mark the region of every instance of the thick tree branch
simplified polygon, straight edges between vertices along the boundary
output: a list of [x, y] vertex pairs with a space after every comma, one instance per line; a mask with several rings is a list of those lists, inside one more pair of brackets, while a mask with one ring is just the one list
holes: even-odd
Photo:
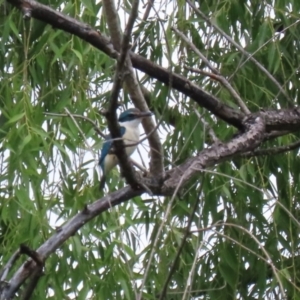
[[[276, 130], [283, 132], [289, 132], [299, 130], [300, 126], [300, 109], [261, 111], [249, 116], [245, 119], [243, 114], [224, 104], [216, 98], [208, 94], [182, 76], [175, 74], [171, 74], [173, 80], [170, 80], [170, 72], [163, 68], [134, 53], [129, 53], [133, 66], [142, 71], [168, 85], [170, 84], [179, 91], [190, 97], [202, 107], [207, 109], [216, 116], [230, 124], [242, 130], [239, 134], [227, 143], [216, 143], [204, 150], [194, 157], [190, 158], [180, 165], [167, 172], [162, 187], [155, 191], [157, 195], [170, 195], [186, 184], [192, 177], [197, 175], [204, 169], [220, 163], [244, 152], [251, 151], [259, 146], [266, 138], [266, 133]], [[112, 207], [145, 193], [143, 188], [135, 190], [128, 186], [105, 197], [87, 206], [79, 213], [67, 222], [40, 247], [36, 251], [37, 255], [43, 262], [71, 236], [80, 228], [96, 216]], [[88, 26], [71, 18], [65, 16], [43, 5], [31, 0], [6, 0], [23, 11], [26, 16], [33, 17], [46, 22], [53, 26], [69, 32], [85, 40], [115, 59], [120, 59], [120, 50], [116, 51], [109, 40]], [[16, 272], [7, 284], [3, 288], [0, 295], [0, 299], [11, 299], [19, 288], [38, 266], [36, 261], [29, 258]], [[7, 269], [3, 268], [6, 276]]]
[[[108, 210], [108, 209], [144, 193], [144, 190], [133, 190], [129, 185], [127, 187], [112, 193], [91, 204], [86, 206], [81, 212], [76, 215], [60, 228], [59, 230], [35, 251], [44, 262], [47, 257], [63, 244], [66, 240], [76, 233], [78, 229], [85, 225], [89, 221], [103, 212]], [[5, 285], [0, 296], [0, 300], [11, 299], [19, 288], [32, 273], [36, 269], [37, 263], [31, 259], [29, 259], [15, 272], [14, 276], [10, 279], [9, 284]]]
[[196, 156], [188, 159], [181, 165], [172, 169], [166, 174], [167, 178], [164, 184], [162, 191], [163, 194], [172, 194], [180, 182], [183, 185], [199, 172], [204, 169], [219, 163], [232, 157], [233, 155], [256, 148], [263, 140], [265, 129], [265, 124], [263, 118], [259, 116], [255, 117], [249, 117], [244, 121], [244, 125], [247, 129], [245, 133], [234, 138], [229, 142], [225, 144], [216, 143], [210, 147], [202, 151]]
[[[284, 127], [288, 127], [288, 122], [299, 128], [300, 119], [297, 112], [294, 109], [276, 112], [274, 111], [259, 113], [253, 116], [249, 116], [243, 121], [243, 125], [246, 129], [244, 133], [234, 138], [226, 144], [216, 143], [209, 148], [205, 149], [196, 156], [189, 159], [181, 165], [170, 170], [166, 175], [163, 187], [156, 191], [156, 195], [169, 195], [175, 192], [180, 182], [182, 187], [194, 176], [198, 174], [204, 169], [222, 162], [229, 159], [235, 155], [254, 149], [260, 145], [264, 138], [265, 128], [264, 120], [273, 120], [274, 124], [278, 125], [279, 123]], [[144, 193], [145, 189], [134, 190], [128, 186], [105, 197], [89, 205], [81, 212], [75, 216], [64, 225], [36, 251], [42, 261], [43, 261], [60, 246], [81, 227], [96, 216], [112, 207], [117, 205]], [[36, 262], [30, 259], [24, 264], [19, 269], [10, 280], [8, 284], [4, 286], [0, 299], [8, 299], [13, 296], [19, 288], [30, 275], [36, 266]], [[283, 122], [286, 118], [286, 124]]]
[[[78, 36], [87, 41], [113, 58], [118, 58], [119, 54], [113, 47], [109, 39], [98, 33], [87, 25], [68, 17], [34, 1], [30, 0], [7, 0], [16, 6], [20, 9], [26, 7], [27, 13], [30, 11], [30, 16], [37, 18]], [[201, 106], [208, 110], [218, 117], [243, 130], [242, 120], [244, 115], [239, 112], [220, 102], [219, 100], [208, 94], [182, 76], [176, 74], [172, 74], [172, 86], [179, 91], [190, 97]], [[280, 111], [276, 110], [256, 113], [256, 114], [263, 117], [266, 125], [266, 131], [271, 132], [275, 130], [288, 132], [300, 129], [300, 108]], [[142, 71], [168, 85], [170, 83], [169, 76], [169, 71], [159, 66], [136, 54], [132, 53], [130, 55], [134, 66]]]
[[[130, 56], [133, 66], [143, 72], [167, 85], [171, 84], [173, 88], [192, 98], [197, 103], [211, 112], [216, 116], [228, 123], [242, 130], [242, 120], [244, 115], [236, 110], [218, 100], [217, 98], [207, 93], [197, 86], [182, 76], [172, 73], [172, 79], [170, 82], [170, 71], [165, 69], [141, 56], [130, 52]], [[77, 36], [86, 41], [112, 58], [116, 59], [119, 57], [119, 53], [113, 46], [110, 39], [93, 29], [88, 25], [69, 17], [33, 0], [6, 0], [10, 3], [23, 11], [26, 16], [34, 18], [47, 23], [51, 25], [55, 28], [61, 29]], [[148, 107], [142, 107], [137, 105], [138, 108], [145, 111]], [[150, 122], [149, 120], [145, 119], [145, 122]], [[135, 104], [135, 97], [133, 100]]]
[[[133, 66], [151, 77], [156, 79], [168, 86], [171, 84], [171, 87], [189, 97], [194, 101], [200, 106], [205, 108], [212, 113], [217, 117], [223, 120], [227, 123], [236, 127], [239, 129], [242, 129], [242, 120], [245, 115], [237, 110], [223, 103], [218, 99], [212, 95], [209, 94], [187, 79], [179, 74], [173, 73], [141, 56], [134, 53], [130, 53], [131, 58]], [[170, 75], [172, 75], [172, 79], [170, 82]]]
[[266, 130], [267, 132], [276, 131], [288, 131], [292, 132], [300, 129], [300, 108], [299, 107], [292, 109], [270, 110], [263, 110], [254, 114], [255, 115], [259, 115], [263, 117], [265, 121], [266, 125]]

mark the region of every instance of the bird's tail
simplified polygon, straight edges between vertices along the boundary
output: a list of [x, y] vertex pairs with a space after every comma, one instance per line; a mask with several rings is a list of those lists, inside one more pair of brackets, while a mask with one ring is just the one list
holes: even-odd
[[106, 180], [106, 176], [104, 175], [102, 175], [99, 185], [99, 190], [103, 190], [103, 189], [105, 185]]

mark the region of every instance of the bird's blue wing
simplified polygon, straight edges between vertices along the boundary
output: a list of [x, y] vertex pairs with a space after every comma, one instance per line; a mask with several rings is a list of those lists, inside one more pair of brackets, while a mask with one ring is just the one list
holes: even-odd
[[[111, 150], [113, 144], [112, 139], [110, 134], [108, 135], [106, 135], [104, 144], [103, 145], [101, 151], [101, 155], [99, 161], [99, 165], [101, 166], [103, 173], [104, 171], [104, 160], [106, 156]], [[127, 129], [123, 126], [121, 126], [120, 129], [120, 135], [123, 136], [126, 130]]]
[[105, 138], [105, 142], [103, 144], [101, 151], [100, 159], [99, 160], [99, 164], [102, 169], [103, 173], [104, 171], [104, 160], [106, 156], [109, 152], [112, 146], [112, 144], [111, 135], [106, 135]]

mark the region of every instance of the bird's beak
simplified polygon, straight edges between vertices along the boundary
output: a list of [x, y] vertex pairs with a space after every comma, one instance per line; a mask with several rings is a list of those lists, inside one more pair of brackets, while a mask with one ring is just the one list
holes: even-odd
[[148, 117], [153, 115], [153, 113], [149, 111], [147, 112], [140, 112], [139, 115], [140, 118]]

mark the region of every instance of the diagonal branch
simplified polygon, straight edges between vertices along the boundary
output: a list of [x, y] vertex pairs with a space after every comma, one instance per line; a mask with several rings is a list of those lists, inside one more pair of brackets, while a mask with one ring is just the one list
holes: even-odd
[[[150, 170], [152, 174], [156, 174], [156, 177], [162, 176], [164, 171], [163, 164], [162, 145], [161, 145], [159, 136], [157, 132], [152, 130], [155, 126], [151, 118], [147, 118], [142, 121], [146, 133], [149, 137], [150, 151], [151, 160], [150, 165]], [[148, 105], [145, 100], [139, 84], [133, 71], [132, 64], [130, 57], [128, 56], [126, 60], [126, 64], [124, 76], [124, 81], [128, 92], [132, 100], [136, 107], [143, 111], [149, 111]], [[110, 0], [104, 0], [103, 2], [109, 28], [113, 45], [116, 50], [120, 51], [121, 30], [119, 22], [118, 15], [117, 11], [115, 7], [114, 1]], [[129, 19], [128, 24], [133, 24], [137, 16], [138, 10], [138, 6], [139, 0], [134, 0], [132, 6], [132, 12]], [[148, 133], [153, 132], [151, 135]]]
[[[130, 52], [130, 56], [133, 67], [160, 81], [169, 87], [171, 83], [171, 87], [191, 98], [200, 106], [205, 108], [219, 118], [223, 120], [227, 123], [236, 127], [242, 130], [242, 121], [244, 114], [223, 103], [215, 97], [207, 93], [199, 87], [180, 75], [172, 72], [172, 79], [170, 82], [170, 71], [160, 66], [137, 54]], [[10, 3], [22, 11], [26, 8], [26, 15], [47, 23], [53, 26], [53, 28], [61, 29], [75, 35], [84, 40], [114, 59], [119, 58], [119, 52], [113, 46], [110, 39], [92, 28], [86, 24], [67, 16], [33, 0], [6, 0]], [[135, 105], [140, 109], [145, 111], [148, 108], [136, 99], [139, 97], [132, 98]], [[138, 85], [136, 85], [136, 92], [139, 90]], [[149, 118], [144, 121], [150, 122]]]
[[19, 248], [11, 257], [9, 260], [0, 272], [0, 284], [5, 281], [8, 274], [10, 270], [13, 266], [14, 264], [20, 256], [21, 255], [20, 250]]
[[265, 126], [264, 119], [260, 116], [255, 117], [251, 116], [245, 119], [244, 124], [245, 128], [247, 128], [246, 132], [234, 138], [227, 143], [222, 144], [216, 143], [200, 152], [197, 156], [189, 158], [181, 165], [172, 169], [166, 174], [167, 178], [164, 184], [162, 191], [163, 194], [171, 194], [181, 181], [182, 186], [200, 171], [204, 169], [229, 159], [234, 155], [253, 149], [260, 145], [263, 140], [265, 131]]
[[248, 108], [237, 92], [234, 89], [226, 79], [226, 78], [221, 75], [221, 74], [209, 61], [183, 33], [176, 28], [172, 26], [172, 30], [197, 54], [205, 63], [208, 67], [214, 74], [229, 92], [233, 98], [240, 107], [243, 112], [247, 115], [251, 113], [250, 112]]
[[[231, 158], [237, 154], [254, 149], [260, 145], [264, 138], [266, 130], [264, 120], [272, 119], [277, 126], [280, 123], [282, 127], [288, 127], [289, 123], [299, 128], [300, 117], [297, 111], [293, 109], [289, 110], [283, 110], [277, 111], [277, 116], [275, 111], [265, 112], [247, 117], [243, 122], [243, 126], [247, 129], [244, 133], [237, 136], [225, 144], [216, 143], [209, 148], [205, 149], [196, 156], [188, 159], [183, 163], [167, 172], [164, 183], [163, 188], [156, 192], [156, 195], [169, 195], [179, 191], [192, 177], [198, 174], [206, 168], [218, 164]], [[129, 200], [136, 196], [142, 195], [145, 191], [141, 189], [137, 190], [133, 190], [130, 186], [124, 188], [112, 193], [93, 203], [87, 206], [79, 213], [67, 222], [52, 236], [42, 245], [36, 251], [36, 252], [41, 261], [45, 261], [49, 255], [57, 249], [80, 228], [96, 216], [112, 207]], [[4, 287], [0, 295], [0, 299], [10, 299], [29, 276], [36, 267], [37, 263], [31, 259], [21, 266], [10, 280]], [[286, 124], [283, 123], [285, 118]]]
[[[54, 235], [53, 235], [43, 244], [36, 250], [37, 255], [44, 261], [69, 238], [77, 232], [77, 230], [84, 226], [88, 222], [103, 212], [113, 207], [129, 200], [144, 193], [142, 190], [133, 190], [129, 185], [100, 199], [85, 207], [83, 210], [68, 221], [61, 227], [57, 231]], [[36, 268], [37, 264], [33, 259], [29, 259], [18, 269], [8, 283], [3, 289], [0, 295], [0, 300], [9, 299], [13, 297], [20, 287]]]
[[190, 6], [195, 12], [195, 13], [203, 19], [218, 32], [224, 37], [233, 45], [244, 55], [253, 62], [255, 66], [256, 66], [275, 84], [278, 89], [285, 97], [291, 104], [293, 103], [289, 96], [278, 81], [271, 75], [269, 71], [254, 58], [253, 55], [249, 54], [245, 49], [236, 42], [227, 34], [219, 27], [215, 24], [213, 24], [209, 18], [200, 10], [196, 7], [194, 3], [191, 2], [191, 0], [187, 0], [187, 1]]
[[[132, 166], [130, 163], [125, 151], [125, 146], [123, 141], [120, 135], [120, 127], [117, 121], [116, 111], [118, 107], [118, 97], [122, 86], [124, 75], [124, 71], [126, 71], [125, 65], [128, 54], [129, 47], [130, 37], [132, 31], [133, 25], [137, 15], [137, 7], [133, 6], [133, 8], [124, 34], [120, 45], [120, 41], [116, 35], [112, 35], [114, 38], [114, 43], [118, 46], [120, 50], [120, 54], [118, 59], [117, 64], [114, 81], [111, 93], [109, 110], [107, 111], [106, 115], [108, 123], [108, 127], [113, 139], [113, 143], [115, 147], [115, 154], [117, 155], [121, 170], [127, 181], [132, 187], [137, 188], [139, 187], [138, 181], [135, 178]], [[118, 26], [116, 24], [117, 20], [112, 19], [114, 18], [114, 14], [110, 15], [109, 13], [114, 5], [112, 1], [108, 0], [104, 0], [103, 2], [105, 9], [108, 13], [108, 20], [114, 20], [107, 22], [111, 28], [112, 32], [116, 31]]]
[[[217, 117], [223, 120], [227, 123], [234, 126], [239, 129], [243, 128], [242, 124], [242, 120], [245, 115], [237, 110], [225, 104], [214, 96], [208, 93], [203, 90], [198, 86], [184, 77], [178, 74], [174, 73], [152, 62], [141, 56], [131, 52], [130, 56], [134, 67], [168, 86], [170, 86], [180, 92], [189, 97], [194, 101], [200, 106], [205, 108]], [[172, 79], [170, 82], [170, 77], [172, 74]]]

